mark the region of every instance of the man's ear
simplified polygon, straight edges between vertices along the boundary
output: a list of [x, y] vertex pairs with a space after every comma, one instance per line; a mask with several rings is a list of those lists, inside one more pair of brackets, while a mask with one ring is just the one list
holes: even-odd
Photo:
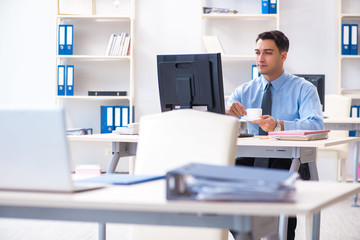
[[284, 62], [286, 60], [287, 56], [287, 51], [282, 51], [281, 54], [281, 60]]

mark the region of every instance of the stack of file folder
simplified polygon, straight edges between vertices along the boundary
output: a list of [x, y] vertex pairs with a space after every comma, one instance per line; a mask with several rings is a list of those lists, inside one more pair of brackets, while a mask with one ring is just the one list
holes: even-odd
[[328, 137], [328, 132], [330, 132], [330, 130], [286, 130], [284, 131], [268, 132], [268, 135], [275, 138], [279, 140], [303, 140], [307, 141], [312, 140], [316, 140], [327, 139]]
[[299, 178], [299, 174], [295, 172], [290, 172], [286, 170], [270, 169], [236, 166], [222, 166], [202, 164], [192, 163], [170, 171], [166, 175], [167, 200], [199, 200], [222, 201], [249, 201], [272, 202], [295, 202], [295, 190], [294, 183]]

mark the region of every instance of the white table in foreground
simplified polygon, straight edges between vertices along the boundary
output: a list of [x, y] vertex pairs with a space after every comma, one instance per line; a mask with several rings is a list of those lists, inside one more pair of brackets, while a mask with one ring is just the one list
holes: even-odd
[[160, 180], [151, 182], [127, 186], [113, 186], [97, 190], [71, 194], [6, 191], [0, 191], [0, 218], [22, 218], [56, 220], [96, 222], [127, 223], [139, 224], [206, 227], [231, 229], [249, 232], [255, 229], [247, 228], [245, 223], [251, 220], [249, 216], [266, 216], [293, 215], [301, 214], [305, 216], [307, 226], [306, 239], [311, 239], [311, 225], [312, 215], [322, 209], [342, 200], [360, 190], [360, 185], [351, 183], [305, 182], [301, 181], [297, 182], [297, 202], [291, 203], [230, 202], [171, 201], [165, 199], [165, 180]]
[[[293, 159], [290, 170], [297, 172], [301, 163], [308, 163], [310, 174], [310, 179], [313, 180], [318, 181], [318, 173], [316, 164], [317, 150], [318, 147], [326, 147], [335, 145], [360, 141], [360, 138], [349, 137], [309, 141], [290, 141], [278, 140], [268, 137], [251, 137], [247, 138], [237, 138], [237, 155], [243, 157], [256, 157]], [[114, 172], [117, 164], [121, 156], [135, 155], [136, 151], [136, 143], [138, 140], [138, 136], [119, 135], [111, 134], [95, 134], [97, 135], [79, 136], [70, 136], [68, 140], [77, 141], [112, 141], [114, 155], [108, 167], [108, 172]], [[313, 223], [313, 240], [320, 240], [320, 212], [314, 216]], [[280, 236], [286, 236], [286, 222], [282, 222], [280, 225]]]

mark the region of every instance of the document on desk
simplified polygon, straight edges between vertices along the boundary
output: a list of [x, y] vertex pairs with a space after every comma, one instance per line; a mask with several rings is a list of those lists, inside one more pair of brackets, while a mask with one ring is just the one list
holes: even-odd
[[137, 175], [123, 174], [119, 174], [113, 173], [115, 174], [104, 174], [96, 177], [78, 180], [77, 182], [98, 183], [110, 184], [117, 185], [127, 185], [145, 182], [165, 178], [165, 176], [163, 175]]
[[279, 140], [306, 140], [304, 141], [314, 140], [327, 139], [328, 137], [328, 132], [330, 132], [330, 130], [289, 130], [287, 131], [286, 131], [269, 132], [268, 135], [275, 138]]
[[294, 183], [299, 177], [298, 173], [284, 170], [256, 168], [250, 167], [222, 166], [202, 164], [192, 163], [168, 172], [166, 176], [167, 196], [167, 200], [200, 200], [223, 201], [248, 201], [277, 202], [291, 202], [295, 201], [295, 190]]

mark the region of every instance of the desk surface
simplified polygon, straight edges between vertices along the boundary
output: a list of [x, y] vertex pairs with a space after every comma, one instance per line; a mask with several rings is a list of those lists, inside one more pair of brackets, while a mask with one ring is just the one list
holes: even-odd
[[109, 133], [110, 134], [102, 134], [82, 135], [71, 135], [67, 136], [68, 140], [73, 141], [90, 141], [109, 142], [138, 142], [139, 138], [139, 135], [121, 135]]
[[143, 212], [189, 213], [204, 214], [235, 215], [262, 215], [277, 216], [280, 214], [290, 215], [303, 214], [312, 214], [318, 212], [323, 208], [342, 200], [360, 190], [360, 184], [327, 182], [297, 181], [297, 202], [293, 203], [272, 203], [238, 202], [211, 202], [189, 201], [167, 201], [165, 197], [165, 180], [158, 180], [150, 182], [128, 186], [111, 186], [101, 189], [71, 194], [67, 193], [49, 193], [5, 191], [0, 191], [0, 209], [8, 207], [61, 208], [72, 209], [111, 210]]
[[[349, 143], [353, 142], [360, 141], [360, 138], [353, 137], [335, 138], [331, 138], [322, 140], [306, 141], [290, 141], [278, 140], [271, 138], [265, 137], [250, 137], [248, 138], [238, 138], [237, 145], [246, 146], [269, 146], [292, 147], [326, 147], [345, 143]], [[95, 134], [91, 135], [68, 136], [69, 141], [90, 141], [123, 142], [132, 142], [136, 143], [139, 139], [139, 135], [127, 135], [105, 134]]]
[[360, 118], [352, 118], [348, 117], [346, 118], [325, 118], [323, 119], [324, 123], [324, 124], [331, 123], [360, 123]]

